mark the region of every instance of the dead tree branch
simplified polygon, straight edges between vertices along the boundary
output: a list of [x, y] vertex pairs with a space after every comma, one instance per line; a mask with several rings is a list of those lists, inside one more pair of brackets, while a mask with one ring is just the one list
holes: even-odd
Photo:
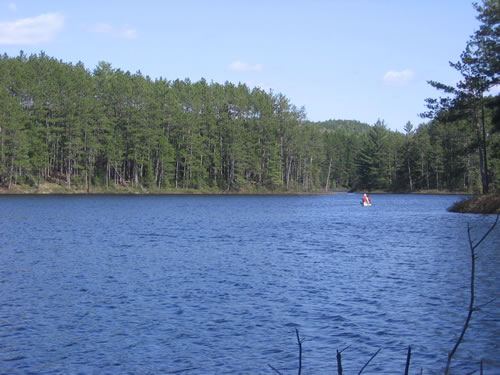
[[343, 373], [342, 362], [342, 358], [341, 354], [351, 346], [352, 345], [348, 345], [348, 346], [341, 350], [342, 351], [337, 350], [337, 357], [336, 355], [337, 361], [337, 367], [338, 375], [342, 375]]
[[408, 375], [409, 371], [411, 356], [411, 346], [409, 346], [408, 349], [406, 365], [405, 370], [405, 375]]
[[368, 365], [375, 357], [380, 351], [382, 349], [378, 349], [366, 363], [362, 368], [358, 374], [359, 375], [361, 374]]
[[472, 314], [476, 309], [474, 306], [475, 292], [475, 265], [476, 257], [475, 250], [482, 242], [491, 232], [495, 227], [498, 222], [500, 215], [500, 213], [493, 224], [483, 236], [475, 244], [471, 237], [470, 229], [470, 225], [467, 226], [468, 239], [471, 252], [471, 270], [470, 293], [470, 297], [468, 314], [463, 327], [460, 335], [455, 345], [449, 354], [445, 370], [445, 375], [449, 375], [450, 366], [452, 359], [456, 352], [464, 337], [471, 320]]
[[337, 361], [337, 367], [338, 375], [342, 375], [343, 373], [342, 365], [341, 352], [337, 350], [337, 357], [336, 355]]
[[300, 338], [298, 329], [296, 327], [296, 333], [297, 341], [299, 348], [299, 360], [298, 371], [298, 375], [301, 375], [302, 363], [302, 344], [304, 340], [303, 339], [301, 340]]
[[268, 365], [269, 367], [279, 375], [283, 375], [281, 372], [269, 364]]

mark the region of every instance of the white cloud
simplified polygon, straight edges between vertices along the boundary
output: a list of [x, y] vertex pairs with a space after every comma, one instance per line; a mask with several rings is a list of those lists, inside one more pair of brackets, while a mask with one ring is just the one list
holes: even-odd
[[14, 45], [17, 44], [35, 44], [52, 41], [56, 34], [63, 28], [64, 22], [64, 16], [58, 13], [47, 13], [31, 18], [26, 18], [8, 22], [0, 22], [0, 44]]
[[411, 81], [415, 75], [414, 71], [410, 69], [406, 69], [402, 71], [389, 71], [385, 73], [383, 79], [385, 84], [390, 85], [403, 85]]
[[260, 72], [264, 69], [262, 64], [256, 64], [252, 65], [245, 62], [239, 61], [234, 61], [228, 66], [229, 70], [233, 71], [244, 72], [249, 72], [251, 71], [256, 72]]
[[89, 26], [89, 30], [93, 32], [98, 33], [106, 34], [114, 38], [127, 39], [132, 40], [137, 39], [137, 33], [136, 29], [128, 27], [120, 28], [114, 28], [111, 24], [103, 23], [100, 23]]

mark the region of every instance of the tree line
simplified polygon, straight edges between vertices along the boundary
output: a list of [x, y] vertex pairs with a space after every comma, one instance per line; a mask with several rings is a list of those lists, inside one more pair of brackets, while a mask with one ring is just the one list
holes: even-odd
[[317, 185], [318, 149], [313, 146], [319, 133], [304, 124], [304, 112], [293, 106], [285, 96], [266, 92], [257, 88], [251, 90], [245, 85], [208, 83], [204, 80], [193, 83], [188, 80], [169, 81], [162, 78], [154, 80], [138, 72], [133, 74], [112, 68], [109, 63], [100, 62], [92, 73], [81, 63], [73, 65], [42, 54], [27, 56], [22, 53], [14, 59], [5, 55], [0, 59], [1, 108], [0, 155], [0, 184], [8, 186], [15, 182], [39, 184], [43, 181], [62, 180], [69, 186], [85, 186], [89, 190], [94, 186], [110, 187], [127, 184], [159, 189], [172, 188], [211, 189], [229, 191], [252, 187], [310, 189]]
[[[133, 74], [112, 68], [111, 64], [102, 61], [91, 73], [82, 63], [66, 63], [43, 54], [27, 56], [21, 52], [16, 58], [3, 55], [0, 59], [0, 184], [7, 188], [19, 183], [37, 186], [46, 181], [63, 183], [69, 187], [110, 189], [122, 185], [158, 190], [167, 189], [198, 189], [208, 191], [256, 191], [260, 189], [283, 191], [311, 191], [323, 189], [356, 189], [402, 191], [425, 189], [444, 189], [460, 191], [481, 190], [481, 173], [475, 133], [466, 119], [456, 119], [452, 122], [436, 119], [415, 128], [410, 122], [405, 125], [405, 133], [391, 131], [380, 119], [372, 126], [355, 121], [333, 120], [315, 123], [306, 120], [304, 109], [295, 107], [284, 95], [227, 82], [223, 84], [184, 80], [152, 79], [138, 72]], [[488, 129], [487, 147], [493, 155], [489, 175], [494, 187], [498, 188], [499, 160], [493, 149], [498, 146], [498, 137]], [[494, 113], [485, 106], [485, 124], [491, 124]]]
[[307, 121], [304, 108], [297, 108], [285, 95], [240, 84], [182, 80], [152, 79], [139, 71], [134, 74], [113, 68], [110, 63], [100, 62], [92, 72], [81, 63], [66, 63], [42, 52], [28, 56], [21, 51], [17, 57], [0, 56], [0, 186], [10, 189], [13, 184], [25, 184], [39, 187], [42, 182], [57, 182], [73, 188], [108, 189], [124, 186], [159, 191], [174, 189], [196, 189], [206, 191], [311, 191], [335, 189], [406, 191], [441, 189], [483, 193], [500, 190], [500, 95], [490, 95], [491, 89], [498, 86], [500, 67], [500, 10], [497, 0], [485, 0], [482, 5], [475, 5], [481, 25], [468, 42], [459, 62], [449, 64], [464, 77], [455, 87], [432, 81], [431, 85], [445, 92], [445, 97], [427, 100], [428, 112], [422, 115], [431, 120], [416, 126], [409, 122], [404, 126], [404, 133], [389, 130], [382, 119], [371, 125], [352, 120]]

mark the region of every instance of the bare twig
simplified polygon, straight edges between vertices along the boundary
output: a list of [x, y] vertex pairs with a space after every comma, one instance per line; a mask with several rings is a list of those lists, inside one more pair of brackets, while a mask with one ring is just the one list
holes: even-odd
[[299, 362], [298, 371], [298, 375], [301, 375], [302, 361], [302, 344], [304, 340], [301, 340], [300, 338], [298, 329], [296, 327], [296, 335], [299, 348]]
[[342, 366], [341, 352], [337, 350], [337, 367], [338, 375], [342, 375], [343, 371]]
[[337, 350], [337, 367], [338, 375], [342, 375], [343, 371], [342, 365], [342, 361], [341, 354], [351, 346], [352, 345], [348, 345], [348, 346], [341, 350], [342, 351]]
[[479, 311], [484, 307], [493, 302], [497, 299], [495, 298], [494, 298], [489, 301], [481, 305], [478, 305], [474, 307], [474, 311]]
[[269, 364], [268, 365], [269, 367], [279, 375], [283, 375], [281, 372]]
[[[299, 348], [299, 358], [298, 371], [298, 375], [301, 375], [302, 363], [302, 343], [306, 340], [300, 338], [298, 329], [296, 327], [296, 333], [297, 341]], [[269, 367], [275, 372], [280, 375], [282, 375], [282, 373], [274, 367], [272, 365], [268, 364]]]
[[350, 348], [351, 345], [348, 345], [348, 346], [341, 350], [340, 353], [342, 353], [349, 348]]
[[380, 351], [382, 349], [378, 349], [366, 363], [362, 368], [358, 374], [359, 375], [363, 372], [363, 371], [368, 365], [375, 357]]
[[[498, 213], [495, 221], [485, 234], [482, 237], [474, 246], [474, 249], [478, 247], [481, 243], [489, 234], [495, 227], [499, 219], [500, 215]], [[469, 234], [469, 242], [471, 245], [472, 247], [472, 241]], [[470, 235], [469, 227], [468, 225], [468, 232]]]
[[483, 236], [474, 244], [471, 236], [470, 229], [470, 225], [467, 226], [468, 239], [471, 252], [471, 270], [470, 293], [470, 297], [469, 308], [467, 316], [463, 327], [460, 335], [455, 345], [449, 354], [445, 370], [445, 375], [448, 375], [452, 358], [456, 352], [464, 337], [471, 320], [472, 314], [476, 309], [474, 306], [475, 292], [475, 265], [476, 257], [475, 250], [489, 234], [494, 228], [498, 222], [500, 215], [500, 213], [493, 224]]
[[406, 365], [405, 370], [405, 375], [408, 375], [409, 371], [411, 356], [411, 346], [409, 346], [408, 349]]

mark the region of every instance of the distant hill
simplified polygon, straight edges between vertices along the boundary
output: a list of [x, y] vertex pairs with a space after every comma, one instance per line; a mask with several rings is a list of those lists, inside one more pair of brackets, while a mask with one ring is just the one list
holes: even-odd
[[370, 125], [359, 121], [353, 120], [326, 120], [328, 121], [312, 122], [311, 123], [317, 126], [329, 130], [344, 130], [349, 132], [353, 132], [362, 133], [366, 132], [370, 129]]

